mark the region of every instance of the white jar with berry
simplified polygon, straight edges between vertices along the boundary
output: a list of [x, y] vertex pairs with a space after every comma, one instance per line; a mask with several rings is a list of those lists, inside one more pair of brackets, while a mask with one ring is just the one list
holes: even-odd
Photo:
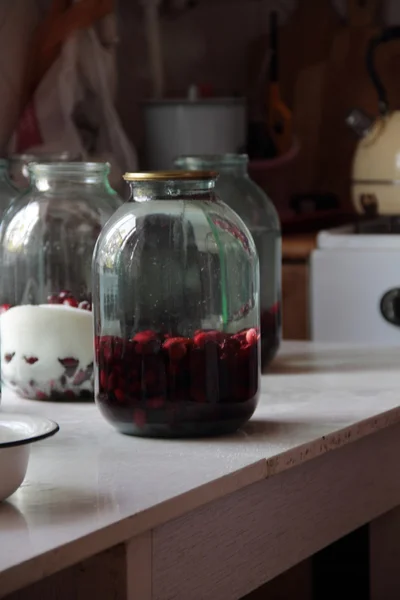
[[66, 400], [93, 398], [93, 344], [92, 340], [93, 322], [91, 310], [91, 268], [93, 249], [102, 227], [122, 202], [108, 183], [109, 166], [103, 163], [62, 162], [58, 163], [35, 163], [30, 165], [31, 187], [17, 198], [4, 216], [0, 232], [0, 321], [2, 382], [25, 398]]

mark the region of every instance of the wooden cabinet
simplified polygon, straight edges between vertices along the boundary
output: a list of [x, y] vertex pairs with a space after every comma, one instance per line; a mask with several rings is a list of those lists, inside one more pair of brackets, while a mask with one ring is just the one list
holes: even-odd
[[283, 323], [283, 339], [304, 340], [309, 339], [309, 263], [310, 254], [315, 247], [316, 233], [283, 237], [282, 250], [282, 301]]

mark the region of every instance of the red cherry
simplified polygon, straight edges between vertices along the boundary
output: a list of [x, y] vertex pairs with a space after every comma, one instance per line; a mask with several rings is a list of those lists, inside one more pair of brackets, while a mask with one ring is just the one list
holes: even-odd
[[44, 393], [40, 391], [37, 391], [36, 394], [36, 398], [40, 400], [47, 400], [48, 398], [48, 396]]
[[218, 343], [221, 339], [221, 333], [216, 331], [201, 331], [195, 333], [194, 340], [195, 345], [199, 348], [204, 348], [205, 344], [211, 342]]
[[13, 353], [8, 353], [4, 355], [4, 358], [7, 363], [11, 362], [11, 361], [15, 354], [15, 352]]
[[79, 307], [78, 306], [78, 303], [76, 299], [72, 297], [68, 298], [65, 298], [67, 299], [63, 300], [62, 304], [68, 306], [75, 308]]
[[72, 357], [67, 357], [63, 359], [57, 358], [60, 363], [65, 369], [68, 378], [74, 376], [79, 364], [78, 360]]
[[107, 376], [105, 372], [103, 371], [101, 371], [100, 374], [100, 385], [102, 389], [106, 389], [107, 385]]
[[157, 336], [154, 332], [149, 330], [139, 332], [134, 336], [133, 340], [135, 343], [135, 352], [138, 354], [152, 354], [157, 352], [160, 347], [160, 342]]
[[254, 328], [250, 328], [246, 333], [246, 342], [250, 345], [257, 343], [258, 338], [258, 334], [256, 329]]
[[68, 357], [63, 359], [58, 359], [58, 360], [62, 365], [63, 367], [68, 368], [75, 368], [78, 366], [79, 362], [78, 360], [72, 357]]
[[234, 338], [235, 337], [230, 337], [226, 339], [226, 340], [222, 345], [222, 353], [221, 357], [224, 358], [228, 358], [236, 356], [241, 347], [241, 344], [239, 340]]
[[103, 337], [99, 339], [98, 345], [99, 351], [98, 349], [99, 354], [105, 362], [109, 361], [112, 357], [113, 352], [112, 350], [114, 338], [111, 336], [103, 336]]
[[33, 356], [28, 357], [24, 356], [24, 360], [29, 364], [31, 365], [35, 364], [38, 360], [38, 358]]
[[136, 334], [132, 340], [138, 343], [145, 343], [157, 339], [157, 335], [151, 330], [147, 330], [136, 333]]
[[0, 307], [0, 315], [9, 310], [12, 306], [13, 305], [7, 304], [1, 304]]
[[114, 390], [114, 394], [118, 402], [124, 402], [125, 398], [125, 394], [124, 393], [121, 389], [117, 388], [118, 389]]
[[86, 301], [81, 301], [78, 306], [78, 308], [85, 310], [91, 311], [92, 308], [90, 303], [89, 302], [85, 300]]
[[188, 338], [180, 337], [170, 338], [165, 341], [163, 345], [163, 348], [168, 351], [171, 360], [175, 361], [179, 360], [185, 356], [187, 352], [187, 345], [192, 341]]
[[233, 335], [232, 338], [233, 339], [237, 340], [240, 344], [242, 346], [247, 344], [247, 338], [246, 340], [247, 331], [245, 330]]
[[69, 290], [63, 290], [59, 292], [58, 297], [61, 304], [65, 299], [73, 297], [73, 295], [71, 291]]
[[117, 386], [118, 382], [118, 378], [116, 373], [114, 372], [110, 374], [107, 381], [107, 389], [110, 391], [114, 391]]
[[62, 302], [57, 294], [52, 294], [47, 297], [47, 302], [50, 304], [61, 304], [61, 302]]

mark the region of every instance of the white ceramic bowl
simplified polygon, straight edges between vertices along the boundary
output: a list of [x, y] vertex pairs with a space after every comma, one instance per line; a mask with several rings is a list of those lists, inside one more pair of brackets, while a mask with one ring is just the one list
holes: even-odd
[[37, 416], [20, 415], [16, 414], [0, 413], [0, 501], [4, 500], [16, 491], [23, 481], [25, 477], [28, 465], [31, 443], [44, 439], [53, 435], [59, 430], [59, 425], [53, 421]]

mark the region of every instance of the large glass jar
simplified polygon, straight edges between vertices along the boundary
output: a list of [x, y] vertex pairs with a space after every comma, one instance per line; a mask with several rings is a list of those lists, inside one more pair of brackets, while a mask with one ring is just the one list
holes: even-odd
[[248, 420], [254, 412], [259, 392], [259, 275], [258, 258], [251, 235], [242, 221], [215, 193], [215, 174], [207, 172], [181, 172], [132, 173], [124, 176], [131, 186], [131, 199], [118, 210], [102, 231], [95, 249], [93, 268], [93, 303], [95, 326], [95, 397], [101, 412], [122, 433], [149, 436], [198, 436], [232, 432]]
[[262, 366], [264, 370], [277, 352], [281, 338], [281, 232], [279, 218], [274, 206], [262, 189], [252, 181], [248, 175], [248, 155], [228, 154], [216, 155], [182, 156], [176, 159], [176, 166], [181, 169], [186, 170], [211, 169], [218, 172], [219, 176], [216, 185], [216, 191], [222, 200], [232, 208], [244, 221], [252, 234], [259, 255], [260, 267], [260, 313]]
[[91, 265], [94, 246], [102, 227], [122, 202], [108, 184], [108, 165], [99, 163], [72, 163], [30, 164], [32, 185], [28, 191], [20, 195], [5, 214], [0, 233], [0, 307], [1, 359], [2, 381], [23, 397], [42, 399], [70, 399], [93, 397], [93, 319], [91, 311]]

